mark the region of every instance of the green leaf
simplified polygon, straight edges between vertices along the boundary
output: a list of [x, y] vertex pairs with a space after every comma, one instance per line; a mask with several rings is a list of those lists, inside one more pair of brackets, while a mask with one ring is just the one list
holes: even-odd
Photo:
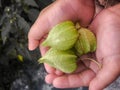
[[21, 16], [17, 14], [16, 16], [18, 25], [19, 28], [24, 30], [25, 33], [28, 34], [30, 27], [29, 23], [22, 17]]
[[24, 0], [24, 3], [31, 6], [38, 7], [38, 6], [34, 0]]
[[68, 50], [64, 51], [58, 50], [52, 48], [45, 54], [46, 55], [39, 59], [40, 64], [41, 63], [46, 63], [53, 67], [58, 69], [66, 73], [71, 73], [75, 71], [77, 67], [76, 61], [77, 63], [77, 57], [72, 50]]
[[4, 23], [7, 18], [7, 15], [5, 13], [4, 16], [3, 14], [1, 18], [0, 16], [0, 26]]
[[7, 39], [8, 39], [10, 30], [11, 30], [11, 26], [10, 23], [6, 22], [4, 26], [2, 28], [1, 36], [3, 43], [4, 44], [5, 44]]
[[42, 4], [46, 5], [46, 6], [52, 3], [52, 0], [39, 0]]
[[31, 21], [34, 22], [36, 21], [34, 20], [36, 20], [38, 16], [40, 11], [36, 9], [30, 9], [28, 12], [28, 16]]
[[31, 55], [30, 54], [29, 50], [27, 48], [24, 44], [17, 43], [16, 47], [18, 52], [18, 54], [22, 55], [23, 57], [23, 58], [31, 60], [33, 60]]

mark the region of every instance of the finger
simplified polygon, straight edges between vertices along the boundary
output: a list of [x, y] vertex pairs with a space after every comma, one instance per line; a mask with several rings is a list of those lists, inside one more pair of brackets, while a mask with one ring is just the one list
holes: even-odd
[[54, 74], [56, 70], [56, 69], [52, 67], [46, 63], [44, 63], [45, 68], [48, 74], [49, 73], [53, 73]]
[[[59, 76], [64, 74], [65, 73], [61, 71], [52, 67], [47, 64], [44, 64], [45, 66], [46, 71], [51, 74], [55, 74]], [[77, 73], [81, 72], [87, 69], [85, 65], [84, 66], [83, 62], [79, 61], [78, 64], [78, 66], [75, 72], [73, 72], [74, 74]]]
[[45, 63], [44, 64], [45, 68], [48, 73], [51, 74], [55, 74], [59, 76], [64, 74], [65, 73], [61, 71], [56, 69], [53, 67], [52, 67], [49, 65]]
[[78, 74], [73, 74], [69, 75], [68, 73], [68, 75], [64, 75], [60, 77], [55, 78], [53, 81], [53, 86], [57, 88], [74, 88], [82, 86], [88, 86], [91, 80], [95, 77], [95, 73], [93, 72], [91, 72], [93, 71], [89, 69], [87, 70], [86, 70]]
[[104, 89], [104, 88], [115, 80], [120, 74], [120, 60], [119, 62], [120, 58], [120, 55], [116, 56], [113, 56], [105, 58], [104, 57], [103, 63], [104, 61], [102, 69], [98, 72], [97, 76], [91, 81], [89, 88], [89, 90], [100, 90]]
[[87, 69], [88, 69], [85, 64], [81, 61], [80, 60], [77, 64], [78, 67], [77, 68], [75, 72], [72, 73], [76, 74], [79, 73]]
[[[54, 79], [64, 75], [66, 74], [60, 71], [61, 70], [57, 70], [52, 73], [50, 73], [45, 77], [45, 81], [49, 84], [53, 84], [51, 83], [55, 80]], [[78, 67], [76, 71], [71, 74], [77, 74], [85, 70], [86, 70], [86, 68], [84, 64], [80, 61], [79, 63], [78, 61]], [[47, 68], [47, 67], [46, 66], [46, 68]], [[50, 68], [49, 67], [49, 69], [50, 69]], [[55, 73], [54, 74], [54, 72], [55, 72]]]
[[[81, 72], [87, 69], [88, 69], [85, 64], [81, 61], [78, 61], [77, 64], [78, 67], [77, 68], [72, 74], [76, 74]], [[57, 75], [61, 75], [65, 74], [65, 73], [61, 71], [56, 69], [55, 74]]]
[[40, 45], [41, 56], [44, 56], [45, 54], [49, 49], [49, 47], [45, 47]]
[[53, 80], [58, 77], [56, 74], [48, 74], [47, 76], [46, 74], [45, 81], [47, 84], [52, 84]]
[[59, 76], [64, 74], [65, 73], [61, 71], [56, 69], [55, 74]]
[[81, 24], [81, 25], [86, 26], [89, 24], [93, 16], [94, 12], [94, 0], [90, 0], [86, 2], [83, 0], [74, 0], [74, 2], [71, 2], [71, 0], [57, 0], [57, 1], [48, 7], [41, 13], [36, 21], [33, 26], [32, 26], [28, 35], [29, 43], [29, 48], [30, 50], [34, 50], [39, 44], [42, 37], [43, 36], [47, 33], [48, 33], [51, 28], [58, 23], [66, 20], [70, 20], [75, 21], [79, 20]]

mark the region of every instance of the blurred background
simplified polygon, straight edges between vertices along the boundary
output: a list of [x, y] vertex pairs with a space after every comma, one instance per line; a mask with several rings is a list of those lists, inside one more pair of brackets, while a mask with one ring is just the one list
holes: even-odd
[[[38, 49], [37, 49], [33, 51], [29, 51], [27, 47], [28, 45], [27, 38], [29, 30], [31, 26], [34, 22], [38, 16], [38, 15], [42, 9], [46, 7], [46, 6], [50, 4], [55, 0], [0, 0], [0, 90], [81, 90], [81, 88], [71, 89], [59, 89], [55, 88], [50, 85], [48, 85], [44, 82], [44, 78], [46, 74], [45, 70], [42, 64], [38, 64], [37, 60], [40, 58], [40, 54]], [[84, 88], [84, 90], [87, 90], [87, 88]]]

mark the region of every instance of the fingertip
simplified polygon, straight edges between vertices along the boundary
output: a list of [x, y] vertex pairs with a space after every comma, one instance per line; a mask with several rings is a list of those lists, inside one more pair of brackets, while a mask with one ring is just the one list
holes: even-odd
[[39, 44], [39, 41], [35, 40], [29, 40], [28, 43], [28, 49], [32, 51], [33, 50], [37, 48]]
[[45, 81], [47, 84], [52, 84], [54, 79], [58, 76], [54, 74], [48, 74], [47, 76], [46, 74]]
[[60, 76], [64, 74], [65, 73], [59, 70], [56, 70], [55, 73], [56, 75]]
[[59, 77], [53, 80], [53, 86], [57, 88], [65, 88], [69, 86], [68, 83], [65, 82], [67, 82], [66, 77]]
[[44, 64], [45, 68], [48, 73], [55, 73], [56, 69], [45, 63]]
[[77, 88], [83, 86], [88, 86], [91, 80], [94, 78], [95, 74], [90, 70], [87, 70], [81, 73], [74, 74], [68, 75], [64, 75], [57, 77], [59, 78], [54, 79], [53, 84], [54, 87], [59, 88]]
[[49, 47], [45, 47], [41, 45], [40, 46], [41, 55], [44, 56], [45, 54], [49, 49]]

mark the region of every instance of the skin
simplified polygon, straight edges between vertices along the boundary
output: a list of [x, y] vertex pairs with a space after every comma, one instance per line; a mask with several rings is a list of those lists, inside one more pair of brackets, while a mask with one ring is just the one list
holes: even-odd
[[103, 10], [99, 13], [93, 18], [94, 14], [95, 16], [94, 0], [88, 0], [87, 2], [84, 0], [74, 0], [74, 2], [70, 2], [73, 0], [57, 0], [52, 4], [44, 9], [40, 14], [38, 18], [31, 28], [30, 31], [28, 35], [29, 43], [29, 49], [32, 50], [39, 46], [40, 48], [41, 54], [44, 55], [48, 49], [49, 48], [43, 47], [40, 44], [45, 38], [50, 29], [59, 22], [67, 20], [71, 20], [74, 22], [79, 21], [81, 25], [85, 27], [88, 26], [90, 30], [94, 33], [95, 33], [97, 40], [97, 49], [95, 55], [96, 58], [98, 62], [102, 64], [102, 68], [98, 70], [98, 66], [91, 62], [89, 64], [81, 62], [78, 63], [78, 68], [74, 73], [70, 74], [66, 74], [49, 66], [50, 65], [45, 64], [46, 72], [47, 70], [48, 74], [45, 79], [46, 83], [51, 84], [56, 87], [59, 88], [72, 88], [84, 86], [89, 86], [89, 90], [102, 90], [116, 79], [120, 74], [120, 11], [119, 13], [120, 8], [120, 4], [114, 6]]

